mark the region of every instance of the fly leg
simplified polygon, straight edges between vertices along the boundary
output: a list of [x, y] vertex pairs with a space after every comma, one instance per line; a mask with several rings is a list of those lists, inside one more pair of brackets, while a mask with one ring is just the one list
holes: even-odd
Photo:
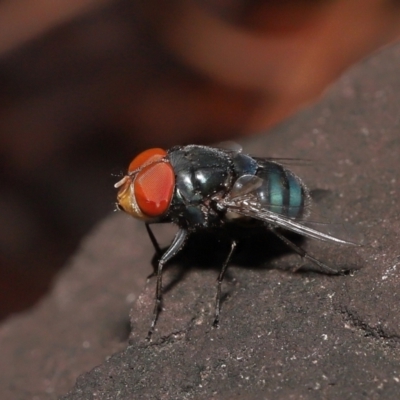
[[[336, 274], [340, 273], [340, 272], [328, 266], [317, 259], [311, 256], [302, 248], [298, 246], [276, 230], [273, 226], [268, 225], [269, 230], [277, 236], [281, 240], [290, 248], [303, 258], [308, 260], [318, 266], [321, 272], [328, 274]], [[301, 266], [293, 268], [293, 272], [296, 272]]]
[[214, 327], [218, 327], [220, 311], [221, 293], [221, 285], [226, 271], [232, 256], [235, 250], [237, 243], [234, 239], [231, 243], [231, 248], [219, 274], [217, 281], [217, 292], [216, 297], [215, 314], [215, 318], [213, 324]]
[[[147, 232], [155, 250], [157, 255], [158, 259], [160, 259], [162, 254], [162, 251], [154, 234], [150, 227], [150, 224], [146, 222], [145, 225]], [[148, 280], [157, 274], [157, 271], [155, 267], [153, 271], [147, 278]]]
[[158, 263], [157, 274], [157, 283], [156, 290], [155, 303], [153, 313], [153, 319], [147, 336], [147, 340], [149, 340], [153, 332], [159, 315], [162, 298], [162, 271], [165, 264], [181, 250], [185, 243], [188, 237], [189, 232], [185, 229], [179, 229], [174, 238], [173, 242], [164, 254], [163, 254]]

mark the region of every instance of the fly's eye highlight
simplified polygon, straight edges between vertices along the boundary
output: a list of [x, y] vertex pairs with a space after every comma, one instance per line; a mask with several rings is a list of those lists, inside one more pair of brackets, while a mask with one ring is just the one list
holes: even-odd
[[130, 173], [136, 170], [146, 164], [147, 164], [160, 160], [164, 157], [165, 157], [167, 153], [164, 149], [158, 148], [154, 148], [144, 151], [135, 157], [130, 164], [128, 169], [128, 173]]
[[166, 162], [155, 162], [146, 166], [141, 170], [138, 173], [134, 181], [134, 191], [137, 204], [140, 209], [146, 216], [153, 217], [158, 217], [165, 213], [168, 209], [174, 192], [175, 182], [175, 177], [173, 169], [170, 163]]

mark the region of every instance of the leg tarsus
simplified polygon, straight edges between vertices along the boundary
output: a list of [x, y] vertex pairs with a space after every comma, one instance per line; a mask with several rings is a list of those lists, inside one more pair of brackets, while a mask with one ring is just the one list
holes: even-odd
[[224, 263], [217, 279], [217, 292], [216, 297], [215, 312], [215, 316], [213, 324], [214, 327], [218, 327], [219, 321], [220, 310], [221, 294], [221, 287], [224, 276], [232, 256], [235, 250], [237, 243], [234, 239], [231, 243], [231, 248], [227, 257]]
[[158, 265], [157, 275], [156, 294], [155, 302], [153, 310], [153, 317], [147, 336], [147, 340], [150, 340], [152, 334], [154, 330], [159, 314], [161, 305], [162, 297], [162, 272], [165, 261], [164, 263], [161, 259]]

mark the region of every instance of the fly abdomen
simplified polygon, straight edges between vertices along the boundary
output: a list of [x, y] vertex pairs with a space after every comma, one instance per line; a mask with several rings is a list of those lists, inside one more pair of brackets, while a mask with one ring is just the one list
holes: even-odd
[[257, 190], [257, 194], [258, 200], [262, 206], [268, 208], [269, 211], [295, 219], [302, 217], [304, 210], [304, 206], [307, 195], [306, 189], [298, 177], [279, 164], [269, 161], [263, 164], [261, 168], [257, 171], [256, 175], [263, 180], [262, 184]]

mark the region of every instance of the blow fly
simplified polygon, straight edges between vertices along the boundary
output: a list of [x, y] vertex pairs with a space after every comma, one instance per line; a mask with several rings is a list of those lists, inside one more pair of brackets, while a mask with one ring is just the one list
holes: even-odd
[[[309, 238], [341, 244], [353, 244], [309, 227], [302, 222], [308, 215], [311, 201], [309, 191], [300, 178], [273, 159], [253, 157], [240, 151], [197, 145], [175, 146], [167, 151], [160, 148], [149, 149], [136, 156], [130, 164], [127, 173], [114, 187], [119, 188], [117, 206], [134, 217], [144, 221], [149, 235], [157, 253], [161, 254], [160, 248], [150, 228], [153, 223], [171, 222], [177, 225], [179, 229], [170, 246], [160, 257], [156, 271], [157, 281], [154, 311], [148, 338], [154, 329], [159, 313], [162, 297], [162, 274], [164, 265], [183, 248], [190, 234], [201, 229], [220, 228], [229, 222], [243, 222], [250, 219], [258, 221], [299, 255], [315, 264], [321, 272], [332, 273], [338, 272], [313, 257], [282, 234], [281, 229], [288, 230]], [[230, 250], [223, 264], [217, 280], [217, 289], [214, 325], [218, 326], [220, 310], [221, 286], [227, 268], [237, 245], [236, 240], [232, 239]]]

